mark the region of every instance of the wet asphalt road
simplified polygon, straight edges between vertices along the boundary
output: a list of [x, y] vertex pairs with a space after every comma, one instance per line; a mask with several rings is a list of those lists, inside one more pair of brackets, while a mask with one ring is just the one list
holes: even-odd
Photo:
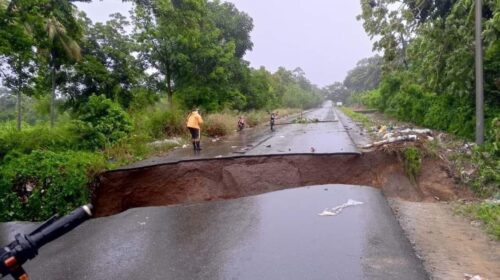
[[[302, 116], [296, 115], [292, 117], [279, 119], [276, 122], [275, 130], [271, 131], [269, 125], [258, 126], [254, 128], [248, 128], [229, 138], [221, 140], [202, 138], [201, 142], [203, 150], [198, 153], [194, 153], [190, 145], [184, 148], [179, 148], [173, 151], [166, 156], [158, 156], [126, 166], [120, 169], [125, 169], [190, 160], [262, 155], [317, 154], [348, 153], [359, 153], [346, 130], [338, 118], [330, 102], [326, 102], [323, 107], [305, 112]], [[293, 121], [301, 117], [310, 121], [304, 124], [293, 123]]]
[[[25, 265], [33, 279], [395, 279], [428, 279], [421, 262], [416, 256], [380, 191], [369, 187], [329, 185], [292, 189], [232, 200], [163, 207], [154, 207], [131, 209], [114, 216], [90, 220], [66, 235], [42, 248], [39, 257]], [[318, 153], [357, 152], [341, 124], [335, 120], [333, 111], [328, 106], [308, 113], [308, 118], [320, 118], [325, 122], [305, 124], [280, 125], [275, 133], [264, 131], [249, 135], [244, 147], [248, 147], [244, 155], [310, 153], [313, 146]], [[0, 223], [0, 243], [5, 244], [13, 238], [15, 232], [27, 232], [35, 226], [29, 223]], [[317, 215], [325, 209], [344, 204], [349, 198], [365, 203], [347, 208], [336, 216], [322, 217]], [[188, 159], [181, 156], [185, 151], [180, 150], [173, 159], [159, 159], [166, 161]], [[226, 144], [224, 156], [233, 155], [235, 148]], [[207, 149], [201, 152], [207, 157], [213, 157]]]
[[[416, 257], [380, 191], [369, 187], [329, 185], [292, 189], [232, 200], [178, 206], [138, 208], [113, 216], [91, 220], [73, 231], [41, 249], [39, 257], [25, 265], [33, 279], [365, 279], [427, 279], [421, 263]], [[349, 198], [365, 204], [348, 207], [336, 216], [318, 216], [322, 210], [344, 204]], [[8, 230], [4, 225], [2, 229], [3, 238]]]

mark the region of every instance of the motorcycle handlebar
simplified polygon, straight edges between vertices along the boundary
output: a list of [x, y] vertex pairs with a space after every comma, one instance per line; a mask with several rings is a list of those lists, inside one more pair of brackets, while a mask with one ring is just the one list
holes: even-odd
[[58, 219], [56, 215], [45, 222], [31, 233], [26, 235], [16, 234], [15, 240], [5, 247], [0, 249], [0, 273], [2, 277], [10, 274], [16, 279], [27, 279], [27, 276], [22, 267], [26, 261], [34, 258], [38, 253], [39, 248], [70, 231], [88, 219], [92, 216], [92, 205], [88, 204], [78, 208], [69, 214]]
[[92, 205], [88, 204], [78, 208], [69, 214], [46, 225], [39, 228], [33, 232], [29, 234], [29, 238], [38, 249], [47, 243], [48, 243], [70, 231], [91, 217], [92, 213]]

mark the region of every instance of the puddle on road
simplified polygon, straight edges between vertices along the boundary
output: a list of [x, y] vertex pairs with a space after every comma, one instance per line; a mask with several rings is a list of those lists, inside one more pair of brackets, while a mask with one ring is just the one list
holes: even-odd
[[406, 176], [401, 163], [397, 155], [379, 151], [374, 151], [360, 155], [337, 154], [333, 155], [299, 155], [226, 158], [183, 162], [145, 167], [136, 169], [112, 171], [101, 174], [99, 186], [95, 189], [93, 201], [96, 208], [96, 216], [108, 216], [136, 207], [169, 205], [227, 199], [231, 199], [296, 187], [325, 184], [341, 184], [370, 186], [382, 189], [386, 196], [399, 198], [410, 201], [421, 201], [448, 200], [456, 198], [456, 191], [452, 181], [436, 160], [426, 159], [422, 164], [422, 169], [418, 184], [412, 184]]

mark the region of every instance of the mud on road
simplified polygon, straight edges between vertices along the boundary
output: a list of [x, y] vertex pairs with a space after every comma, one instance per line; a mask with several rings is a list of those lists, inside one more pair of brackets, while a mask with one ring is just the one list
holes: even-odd
[[422, 163], [422, 172], [417, 183], [412, 183], [405, 174], [403, 164], [397, 154], [380, 151], [374, 151], [362, 154], [306, 155], [271, 156], [262, 156], [189, 161], [107, 172], [100, 175], [100, 183], [94, 194], [93, 202], [96, 208], [96, 216], [108, 216], [136, 207], [169, 205], [236, 198], [295, 187], [324, 184], [346, 184], [370, 186], [381, 189], [387, 197], [401, 198], [407, 201], [445, 201], [455, 199], [461, 190], [454, 185], [439, 160], [425, 159]]

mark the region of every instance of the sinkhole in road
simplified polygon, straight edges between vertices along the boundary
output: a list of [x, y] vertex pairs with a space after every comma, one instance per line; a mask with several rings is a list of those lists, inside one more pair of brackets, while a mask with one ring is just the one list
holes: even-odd
[[428, 158], [423, 159], [421, 171], [416, 183], [412, 183], [405, 174], [402, 161], [398, 154], [381, 151], [374, 151], [362, 154], [296, 155], [262, 156], [225, 158], [189, 161], [105, 172], [99, 176], [99, 183], [93, 193], [93, 201], [97, 217], [116, 214], [134, 207], [169, 205], [227, 199], [231, 199], [296, 187], [326, 184], [343, 184], [369, 186], [381, 189], [386, 196], [412, 201], [427, 201], [456, 199], [458, 190], [440, 160]]

